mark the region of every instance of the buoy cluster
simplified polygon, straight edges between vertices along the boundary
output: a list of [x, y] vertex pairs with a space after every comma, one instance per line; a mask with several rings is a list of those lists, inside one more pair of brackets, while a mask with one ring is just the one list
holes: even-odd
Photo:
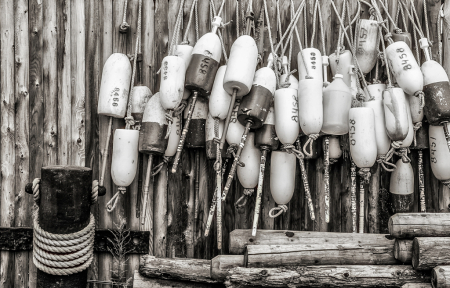
[[[356, 19], [346, 26], [335, 5], [331, 2], [339, 20], [340, 29], [338, 46], [335, 52], [327, 56], [324, 44], [321, 51], [314, 47], [302, 47], [296, 25], [306, 4], [303, 0], [295, 12], [292, 6], [292, 20], [276, 46], [271, 42], [271, 51], [262, 59], [254, 38], [249, 31], [235, 40], [227, 57], [220, 31], [224, 26], [219, 12], [212, 20], [212, 31], [200, 37], [194, 46], [175, 43], [161, 63], [159, 92], [153, 95], [147, 87], [140, 85], [133, 86], [132, 111], [140, 129], [116, 129], [114, 133], [111, 172], [114, 181], [122, 190], [132, 182], [136, 173], [139, 152], [149, 155], [149, 165], [143, 191], [148, 194], [152, 155], [164, 156], [167, 164], [174, 157], [171, 171], [176, 173], [183, 148], [205, 149], [208, 159], [216, 159], [217, 184], [209, 218], [217, 214], [218, 233], [221, 233], [222, 201], [228, 201], [227, 194], [235, 175], [245, 190], [235, 207], [240, 208], [257, 187], [253, 235], [258, 227], [265, 164], [270, 152], [270, 189], [277, 206], [269, 214], [273, 218], [286, 211], [294, 192], [297, 159], [299, 164], [311, 219], [316, 218], [304, 162], [323, 153], [325, 169], [325, 222], [329, 221], [330, 190], [329, 185], [329, 165], [337, 161], [343, 153], [340, 141], [348, 137], [350, 156], [361, 178], [362, 202], [364, 206], [364, 183], [370, 180], [371, 168], [378, 163], [388, 171], [392, 171], [389, 191], [394, 212], [410, 212], [413, 206], [414, 176], [407, 149], [431, 149], [431, 167], [435, 177], [450, 186], [450, 138], [448, 126], [450, 119], [450, 87], [449, 78], [440, 64], [431, 59], [428, 41], [415, 23], [425, 61], [419, 66], [420, 61], [411, 50], [411, 35], [400, 31], [394, 22], [395, 34], [390, 33], [382, 16], [379, 4], [385, 8], [379, 0], [358, 4], [369, 5], [371, 19]], [[124, 118], [128, 105], [132, 71], [129, 59], [123, 54], [115, 53], [105, 63], [100, 90], [98, 113], [109, 117]], [[298, 80], [290, 70], [291, 58], [284, 55], [287, 47], [295, 40], [296, 35], [301, 48], [297, 56]], [[232, 158], [233, 162], [229, 173], [223, 178], [222, 158]], [[356, 196], [356, 174], [352, 173], [352, 198]], [[270, 39], [270, 23], [266, 6], [263, 10]], [[253, 21], [252, 11], [249, 5], [246, 20]], [[366, 79], [375, 69], [375, 79], [370, 83]], [[354, 40], [348, 34], [354, 22]], [[430, 125], [428, 131], [422, 123], [425, 118]], [[359, 227], [359, 232], [364, 232], [364, 218]], [[320, 4], [316, 4], [314, 13], [320, 13]], [[395, 154], [401, 156], [395, 164], [392, 159]], [[333, 77], [329, 84], [327, 76], [330, 72]], [[356, 211], [356, 203], [352, 203], [352, 210]], [[345, 50], [344, 43], [348, 44], [349, 50]]]

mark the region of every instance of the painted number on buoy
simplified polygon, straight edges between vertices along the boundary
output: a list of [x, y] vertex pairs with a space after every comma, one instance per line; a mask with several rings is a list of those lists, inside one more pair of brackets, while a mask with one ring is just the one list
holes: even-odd
[[355, 129], [355, 125], [356, 121], [352, 119], [350, 119], [350, 128], [349, 132], [350, 138], [351, 139], [350, 142], [351, 145], [356, 145], [356, 141], [353, 137], [355, 133], [356, 127]]
[[366, 29], [361, 27], [360, 34], [360, 38], [358, 42], [358, 53], [363, 54], [364, 52], [364, 50], [362, 46], [366, 41], [364, 40], [367, 39], [367, 34], [368, 34]]
[[293, 116], [291, 116], [291, 119], [296, 122], [298, 123], [298, 99], [296, 95], [292, 95], [293, 101], [293, 106], [292, 110]]
[[402, 65], [404, 70], [407, 70], [412, 68], [413, 67], [409, 64], [408, 63], [407, 54], [403, 53], [404, 51], [404, 49], [403, 48], [399, 48], [396, 50], [398, 54], [399, 53], [400, 53], [399, 57], [402, 61], [401, 60], [401, 65]]
[[236, 100], [236, 102], [232, 112], [230, 122], [235, 123], [237, 122], [237, 114], [239, 109], [240, 103], [240, 102]]
[[435, 146], [437, 146], [435, 142], [436, 140], [437, 139], [433, 137], [429, 137], [434, 140], [433, 141], [431, 144], [430, 150], [431, 158], [431, 162], [433, 163], [437, 163], [437, 159], [435, 155], [436, 149], [432, 149], [435, 148], [437, 147]]
[[166, 80], [167, 80], [168, 69], [168, 65], [167, 61], [164, 61], [163, 64], [163, 72], [164, 76], [163, 79]]
[[180, 128], [180, 121], [181, 115], [177, 116], [179, 118], [179, 121], [176, 122], [176, 135], [179, 136], [180, 134], [181, 129]]
[[207, 74], [207, 69], [209, 66], [209, 64], [210, 58], [203, 58], [201, 62], [199, 72], [203, 74]]
[[119, 93], [120, 89], [116, 87], [111, 93], [110, 96], [114, 98], [111, 99], [113, 99], [112, 106], [114, 106], [114, 107], [118, 106], [118, 103], [120, 99], [119, 98]]
[[314, 65], [310, 68], [315, 69], [316, 69], [316, 65], [315, 67], [316, 61], [315, 61], [316, 59], [315, 54], [316, 53], [312, 52], [309, 54], [311, 55], [310, 60], [311, 58], [311, 64]]

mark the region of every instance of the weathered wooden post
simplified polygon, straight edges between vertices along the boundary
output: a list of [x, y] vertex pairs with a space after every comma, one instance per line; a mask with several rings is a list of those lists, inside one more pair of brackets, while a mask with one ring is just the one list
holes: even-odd
[[48, 166], [41, 169], [41, 179], [36, 179], [25, 187], [26, 192], [33, 195], [38, 208], [34, 216], [34, 233], [33, 262], [38, 267], [37, 278], [37, 288], [48, 288], [65, 287], [63, 288], [87, 287], [87, 270], [92, 260], [95, 229], [95, 218], [90, 212], [90, 205], [96, 201], [98, 189], [98, 181], [92, 182], [92, 169], [78, 166]]

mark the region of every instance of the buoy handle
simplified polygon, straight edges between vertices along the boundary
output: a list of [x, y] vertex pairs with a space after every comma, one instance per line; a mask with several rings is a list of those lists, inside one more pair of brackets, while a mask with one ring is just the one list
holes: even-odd
[[423, 50], [426, 60], [426, 61], [430, 61], [431, 59], [431, 57], [429, 53], [429, 43], [427, 38], [422, 38], [420, 39], [419, 40], [419, 45], [422, 50]]
[[213, 18], [212, 25], [212, 33], [216, 33], [218, 28], [221, 26], [222, 22], [222, 18], [218, 16], [216, 16]]

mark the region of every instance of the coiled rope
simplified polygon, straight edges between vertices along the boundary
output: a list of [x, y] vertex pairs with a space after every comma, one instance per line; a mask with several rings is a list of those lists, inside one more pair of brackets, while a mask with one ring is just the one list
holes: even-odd
[[[33, 198], [38, 208], [34, 213], [33, 252], [33, 262], [39, 270], [52, 275], [69, 275], [81, 272], [89, 267], [93, 259], [93, 252], [95, 232], [95, 217], [91, 212], [90, 217], [90, 221], [88, 225], [80, 231], [68, 234], [56, 234], [50, 233], [42, 229], [39, 224], [39, 206], [40, 194], [39, 190], [40, 182], [40, 178], [35, 178], [32, 183]], [[97, 203], [98, 193], [98, 181], [94, 180], [92, 187], [91, 205]]]

